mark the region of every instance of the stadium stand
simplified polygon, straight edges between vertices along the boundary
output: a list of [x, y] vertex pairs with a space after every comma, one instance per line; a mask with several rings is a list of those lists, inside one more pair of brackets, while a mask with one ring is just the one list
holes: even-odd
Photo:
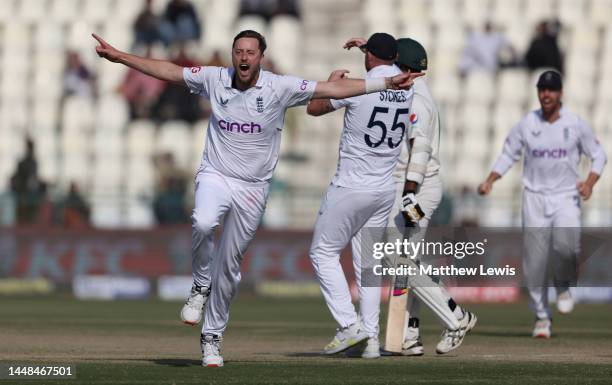
[[[202, 22], [203, 36], [197, 44], [189, 46], [190, 53], [204, 62], [218, 48], [228, 60], [233, 33], [248, 28], [264, 32], [270, 45], [267, 53], [280, 72], [324, 80], [333, 69], [347, 68], [355, 78], [364, 75], [361, 53], [340, 49], [345, 39], [383, 30], [398, 36], [411, 36], [422, 42], [430, 55], [429, 83], [441, 107], [444, 130], [440, 138], [446, 193], [454, 197], [467, 186], [472, 192], [487, 172], [499, 151], [508, 130], [525, 112], [536, 107], [535, 75], [521, 68], [502, 69], [496, 73], [475, 72], [461, 79], [456, 68], [469, 28], [481, 28], [488, 19], [501, 29], [521, 57], [525, 52], [537, 22], [543, 19], [559, 19], [562, 24], [561, 47], [566, 54], [566, 104], [587, 119], [610, 153], [612, 149], [612, 126], [609, 121], [612, 91], [612, 0], [444, 0], [426, 1], [374, 0], [303, 1], [300, 19], [281, 15], [268, 22], [254, 15], [239, 17], [239, 0], [194, 0]], [[91, 32], [96, 31], [120, 49], [132, 49], [132, 24], [142, 5], [142, 1], [96, 0], [3, 0], [0, 12], [0, 191], [8, 191], [8, 181], [23, 150], [24, 137], [29, 134], [34, 139], [42, 179], [50, 182], [56, 196], [66, 190], [71, 182], [77, 183], [91, 204], [94, 227], [149, 227], [154, 225], [151, 202], [154, 186], [152, 156], [159, 151], [170, 151], [181, 167], [193, 173], [199, 164], [208, 122], [204, 119], [191, 125], [173, 120], [160, 125], [148, 120], [129, 121], [127, 103], [115, 92], [127, 72], [125, 68], [96, 59]], [[341, 112], [318, 118], [307, 117], [304, 108], [291, 112], [282, 144], [282, 155], [276, 175], [279, 188], [272, 190], [266, 222], [273, 227], [310, 228], [314, 223], [322, 195], [336, 167], [337, 149], [342, 122]], [[480, 223], [501, 226], [520, 224], [520, 170], [516, 167], [495, 188], [492, 199], [481, 202]], [[62, 82], [66, 50], [75, 50], [96, 75], [96, 95], [90, 97], [76, 96], [63, 97]], [[607, 170], [590, 202], [586, 202], [585, 221], [586, 225], [612, 225], [612, 178]], [[168, 0], [154, 0], [154, 10], [162, 13]], [[153, 52], [163, 57], [169, 56], [165, 48], [158, 45]], [[289, 155], [300, 154], [298, 161]]]

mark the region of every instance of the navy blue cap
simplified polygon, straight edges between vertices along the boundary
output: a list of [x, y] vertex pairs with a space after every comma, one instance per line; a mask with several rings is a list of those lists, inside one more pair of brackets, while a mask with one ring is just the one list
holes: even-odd
[[548, 70], [541, 74], [538, 80], [537, 84], [537, 88], [545, 88], [553, 90], [561, 90], [563, 86], [562, 83], [562, 78], [560, 73], [556, 71], [552, 70]]
[[376, 57], [383, 60], [393, 60], [396, 58], [398, 51], [398, 46], [395, 38], [389, 34], [385, 33], [374, 33], [368, 40], [366, 44], [359, 48], [364, 48], [371, 53]]

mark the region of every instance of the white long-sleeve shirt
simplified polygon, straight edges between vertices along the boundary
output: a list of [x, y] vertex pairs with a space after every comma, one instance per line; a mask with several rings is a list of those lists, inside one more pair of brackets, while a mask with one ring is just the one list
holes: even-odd
[[505, 141], [502, 153], [493, 167], [494, 172], [504, 175], [513, 164], [524, 154], [523, 184], [526, 190], [539, 193], [550, 194], [572, 191], [576, 190], [576, 184], [580, 178], [578, 169], [581, 155], [585, 154], [592, 162], [591, 171], [599, 175], [603, 172], [607, 159], [605, 151], [595, 137], [591, 128], [579, 117], [562, 106], [560, 113], [560, 118], [551, 124], [543, 118], [541, 110], [535, 110], [529, 113], [518, 123], [511, 130]]
[[232, 88], [233, 68], [211, 67], [193, 67], [183, 69], [183, 77], [191, 92], [210, 100], [212, 109], [200, 171], [210, 167], [225, 176], [252, 183], [267, 182], [271, 179], [278, 160], [280, 143], [286, 110], [291, 107], [307, 104], [315, 92], [316, 82], [290, 76], [283, 76], [260, 70], [258, 81], [255, 86], [243, 91]]

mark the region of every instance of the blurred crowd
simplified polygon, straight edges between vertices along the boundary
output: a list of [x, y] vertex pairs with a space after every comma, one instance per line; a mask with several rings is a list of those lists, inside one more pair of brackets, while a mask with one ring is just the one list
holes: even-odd
[[70, 183], [68, 191], [59, 197], [52, 197], [50, 191], [50, 181], [44, 181], [39, 175], [39, 168], [35, 153], [35, 145], [31, 138], [26, 138], [25, 155], [19, 161], [15, 170], [10, 179], [10, 190], [15, 201], [15, 224], [23, 225], [60, 226], [68, 228], [82, 228], [90, 226], [90, 207], [82, 195], [78, 187], [74, 182]]
[[241, 0], [239, 16], [254, 15], [263, 17], [266, 21], [270, 21], [274, 16], [286, 15], [298, 18], [300, 17], [299, 9], [297, 0]]
[[[142, 9], [133, 24], [133, 45], [132, 50], [138, 54], [147, 57], [153, 57], [152, 50], [156, 44], [162, 44], [170, 54], [168, 59], [178, 65], [188, 67], [199, 65], [211, 65], [211, 63], [202, 63], [198, 60], [189, 56], [185, 49], [187, 42], [199, 40], [202, 34], [202, 28], [199, 17], [195, 8], [191, 2], [186, 0], [171, 0], [162, 14], [156, 14], [153, 9], [152, 0], [146, 0]], [[191, 97], [178, 86], [165, 83], [134, 70], [130, 69], [118, 90], [125, 98], [129, 105], [131, 119], [149, 119], [159, 122], [170, 120], [183, 120], [191, 123], [208, 116], [206, 107], [199, 99]], [[222, 61], [218, 64], [225, 65]]]
[[[45, 181], [40, 176], [33, 138], [25, 138], [25, 155], [19, 161], [9, 183], [14, 209], [14, 223], [21, 225], [50, 225], [77, 228], [91, 226], [91, 209], [78, 183], [70, 182], [67, 191], [63, 191], [51, 181]], [[181, 67], [202, 66], [228, 66], [228, 62], [219, 51], [212, 52], [206, 61], [190, 56], [187, 46], [200, 40], [204, 31], [203, 20], [190, 0], [170, 0], [162, 12], [156, 13], [152, 0], [145, 0], [132, 25], [133, 34], [131, 52], [148, 57], [155, 57], [160, 54]], [[115, 91], [124, 98], [129, 107], [130, 120], [145, 119], [159, 123], [176, 120], [193, 123], [210, 116], [210, 106], [208, 102], [190, 95], [183, 87], [163, 82], [129, 68]], [[178, 167], [171, 153], [160, 152], [153, 155], [151, 160], [155, 176], [155, 188], [148, 197], [142, 197], [150, 202], [156, 223], [163, 225], [189, 222], [190, 204], [187, 200], [188, 177], [190, 173]], [[61, 104], [68, 97], [74, 96], [97, 99], [98, 95], [96, 74], [85, 62], [77, 51], [70, 50], [66, 52]], [[263, 17], [267, 21], [278, 15], [300, 16], [296, 0], [242, 0], [240, 4], [240, 15], [255, 15]], [[265, 60], [265, 69], [277, 72], [272, 61]]]
[[[148, 57], [154, 57], [160, 52], [178, 65], [188, 67], [200, 65], [227, 66], [229, 61], [219, 52], [213, 52], [205, 61], [191, 55], [192, 49], [206, 31], [202, 18], [190, 0], [171, 0], [161, 12], [156, 11], [151, 0], [145, 0], [132, 25], [133, 35], [131, 52]], [[558, 41], [562, 26], [558, 20], [544, 20], [538, 24], [525, 55], [521, 58], [501, 31], [488, 21], [481, 30], [469, 32], [457, 70], [463, 77], [473, 71], [496, 71], [511, 67], [526, 67], [530, 69], [549, 67], [564, 71], [564, 59]], [[35, 157], [33, 140], [29, 137], [26, 141], [26, 154], [19, 162], [10, 180], [10, 187], [16, 207], [16, 224], [54, 224], [69, 227], [89, 226], [91, 209], [77, 183], [70, 183], [67, 191], [51, 196], [53, 181], [43, 181], [38, 174], [38, 163]], [[193, 123], [210, 116], [210, 106], [206, 101], [192, 96], [180, 86], [164, 83], [130, 68], [116, 90], [128, 103], [130, 120], [147, 119], [158, 123], [175, 120]], [[151, 160], [155, 173], [155, 190], [150, 201], [157, 224], [187, 223], [189, 219], [188, 170], [180, 170], [171, 153], [156, 153]], [[63, 96], [97, 97], [96, 74], [85, 63], [76, 51], [67, 51], [63, 79]], [[300, 17], [298, 0], [241, 0], [239, 16], [257, 15], [267, 21], [279, 15]], [[471, 207], [471, 195], [466, 192], [444, 202], [434, 222], [447, 223], [453, 218], [469, 223], [477, 219], [477, 208], [460, 213], [453, 211], [453, 207]], [[292, 115], [288, 114], [288, 146], [293, 148]], [[273, 62], [265, 61], [265, 69], [277, 72]], [[302, 157], [290, 150], [290, 157], [302, 161]]]
[[496, 30], [491, 22], [485, 23], [483, 30], [474, 31], [469, 34], [459, 64], [460, 75], [464, 76], [473, 71], [483, 71], [494, 72], [500, 69], [510, 67], [525, 66], [531, 70], [542, 68], [553, 68], [563, 73], [563, 55], [560, 50], [558, 40], [561, 29], [561, 23], [557, 20], [546, 20], [538, 23], [535, 33], [530, 42], [529, 47], [524, 57], [519, 57], [503, 32]]
[[[39, 174], [39, 162], [36, 156], [34, 141], [30, 138], [25, 139], [25, 154], [19, 161], [10, 179], [9, 187], [14, 200], [15, 224], [28, 226], [32, 225], [61, 227], [74, 229], [79, 228], [88, 228], [91, 224], [91, 208], [76, 182], [70, 182], [68, 189], [64, 192], [54, 189], [53, 182], [43, 180]], [[155, 171], [155, 185], [152, 193], [151, 204], [156, 222], [161, 225], [168, 225], [184, 223], [188, 223], [191, 204], [187, 200], [188, 177], [190, 173], [178, 167], [172, 154], [164, 151], [153, 156], [151, 160]]]

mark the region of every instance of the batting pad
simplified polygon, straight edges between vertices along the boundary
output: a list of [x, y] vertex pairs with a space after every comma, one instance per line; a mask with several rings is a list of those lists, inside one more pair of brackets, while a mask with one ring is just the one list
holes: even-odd
[[[415, 295], [440, 318], [446, 327], [451, 330], [455, 330], [460, 327], [460, 323], [453, 312], [449, 307], [448, 302], [451, 297], [444, 287], [434, 281], [430, 276], [423, 274], [410, 275], [408, 279], [411, 288]], [[409, 264], [418, 270], [418, 265], [411, 259]]]

